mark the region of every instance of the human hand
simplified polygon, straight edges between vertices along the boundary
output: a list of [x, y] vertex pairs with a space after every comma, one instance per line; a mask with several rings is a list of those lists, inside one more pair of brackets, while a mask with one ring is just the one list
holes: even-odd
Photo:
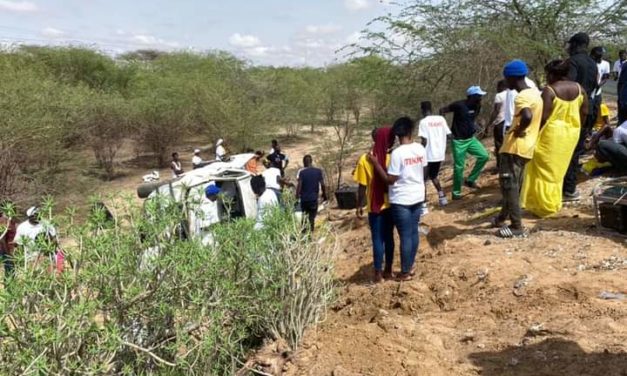
[[526, 131], [517, 128], [513, 130], [513, 135], [518, 138], [522, 138], [526, 136]]
[[368, 160], [372, 163], [378, 163], [378, 161], [376, 157], [373, 152], [369, 152], [367, 155]]

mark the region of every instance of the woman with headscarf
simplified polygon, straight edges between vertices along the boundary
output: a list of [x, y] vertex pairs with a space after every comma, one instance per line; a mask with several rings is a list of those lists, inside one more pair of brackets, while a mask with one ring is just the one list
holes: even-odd
[[[359, 184], [357, 216], [363, 217], [363, 202], [365, 197], [373, 249], [374, 269], [374, 282], [380, 282], [384, 279], [393, 278], [392, 267], [394, 256], [394, 242], [393, 231], [394, 227], [388, 197], [388, 187], [386, 182], [379, 176], [375, 174], [373, 165], [368, 158], [368, 154], [364, 154], [360, 158], [353, 174], [354, 180]], [[374, 129], [372, 133], [373, 143], [371, 153], [377, 156], [378, 162], [387, 169], [389, 161], [389, 150], [393, 141], [392, 129], [390, 127]]]
[[215, 151], [216, 153], [216, 160], [221, 161], [223, 161], [226, 155], [226, 151], [223, 145], [224, 141], [221, 137], [220, 139], [217, 140], [216, 145]]
[[579, 140], [582, 123], [582, 119], [586, 119], [588, 110], [588, 100], [585, 92], [581, 85], [568, 79], [569, 67], [568, 61], [553, 60], [545, 68], [548, 83], [542, 92], [543, 104], [543, 112], [540, 132], [531, 161], [527, 164], [521, 192], [521, 207], [541, 217], [545, 217], [558, 212], [562, 206], [563, 183], [571, 158]]

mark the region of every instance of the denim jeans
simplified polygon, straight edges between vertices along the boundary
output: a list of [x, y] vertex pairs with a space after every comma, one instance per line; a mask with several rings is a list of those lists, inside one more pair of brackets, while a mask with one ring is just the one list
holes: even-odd
[[373, 248], [374, 268], [378, 271], [383, 271], [384, 269], [383, 263], [385, 258], [385, 270], [391, 270], [393, 264], [394, 254], [394, 238], [393, 233], [394, 227], [394, 223], [392, 218], [391, 209], [386, 209], [378, 213], [369, 213], [368, 217], [370, 228]]
[[396, 227], [400, 239], [401, 267], [402, 273], [409, 273], [413, 268], [419, 245], [419, 223], [422, 205], [422, 202], [411, 205], [406, 205], [392, 204], [391, 207], [394, 224]]

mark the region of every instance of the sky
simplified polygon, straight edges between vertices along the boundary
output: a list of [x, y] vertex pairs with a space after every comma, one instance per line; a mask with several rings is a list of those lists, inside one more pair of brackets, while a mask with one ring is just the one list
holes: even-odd
[[160, 0], [0, 0], [0, 44], [10, 45], [23, 43], [45, 45], [77, 45], [93, 47], [109, 54], [117, 54], [136, 49], [183, 50], [199, 51], [226, 50], [254, 64], [300, 66], [323, 66], [343, 57], [335, 51], [349, 43], [357, 41], [359, 34], [373, 18], [394, 11], [390, 0]]

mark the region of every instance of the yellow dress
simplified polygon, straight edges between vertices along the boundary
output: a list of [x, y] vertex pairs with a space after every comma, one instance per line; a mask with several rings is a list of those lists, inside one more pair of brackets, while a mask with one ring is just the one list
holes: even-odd
[[555, 94], [551, 115], [540, 132], [532, 159], [526, 166], [523, 184], [521, 192], [521, 207], [540, 217], [545, 217], [560, 212], [562, 205], [562, 196], [563, 180], [569, 165], [580, 135], [581, 122], [580, 115], [580, 108], [584, 98], [580, 88], [580, 93], [575, 99], [568, 101], [559, 98], [550, 86], [547, 87]]

